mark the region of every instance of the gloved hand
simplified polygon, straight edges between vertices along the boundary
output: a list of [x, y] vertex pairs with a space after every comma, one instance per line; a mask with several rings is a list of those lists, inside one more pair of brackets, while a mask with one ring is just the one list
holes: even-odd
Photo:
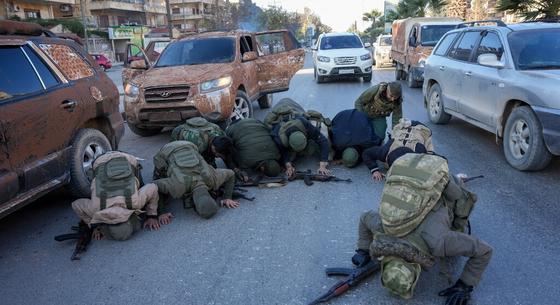
[[469, 286], [459, 279], [454, 285], [444, 290], [440, 291], [438, 295], [447, 297], [445, 305], [467, 305], [471, 297], [471, 293], [473, 290], [473, 286]]
[[359, 249], [355, 251], [357, 252], [356, 253], [352, 258], [352, 263], [358, 267], [361, 267], [365, 265], [370, 262], [371, 258], [368, 251], [360, 249]]

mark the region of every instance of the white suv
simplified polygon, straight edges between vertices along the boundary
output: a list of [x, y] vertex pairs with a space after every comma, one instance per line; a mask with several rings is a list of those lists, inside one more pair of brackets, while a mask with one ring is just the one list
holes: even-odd
[[359, 36], [353, 33], [329, 33], [318, 36], [317, 44], [313, 47], [314, 75], [317, 83], [321, 83], [328, 77], [348, 76], [363, 77], [364, 82], [371, 82], [372, 76], [372, 60], [371, 53], [365, 48], [370, 46], [370, 43], [363, 44]]

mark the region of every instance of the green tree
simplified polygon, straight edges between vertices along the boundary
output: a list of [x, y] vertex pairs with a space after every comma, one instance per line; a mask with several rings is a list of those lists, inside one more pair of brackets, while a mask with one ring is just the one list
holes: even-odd
[[372, 26], [374, 26], [375, 28], [376, 22], [377, 20], [378, 22], [378, 18], [382, 16], [382, 13], [379, 11], [375, 9], [374, 9], [369, 12], [363, 13], [362, 21], [368, 21], [372, 22]]
[[440, 15], [447, 4], [447, 0], [403, 0], [398, 3], [396, 12], [400, 18], [415, 17], [425, 17], [428, 13], [428, 12], [432, 15]]
[[553, 18], [558, 16], [560, 12], [560, 0], [499, 0], [496, 8], [498, 11], [507, 12], [513, 13], [528, 20], [533, 20], [542, 18], [547, 19]]

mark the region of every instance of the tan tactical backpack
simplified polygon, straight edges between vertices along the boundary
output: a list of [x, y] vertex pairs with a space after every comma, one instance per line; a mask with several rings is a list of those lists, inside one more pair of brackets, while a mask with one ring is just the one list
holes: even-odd
[[209, 143], [212, 138], [225, 135], [225, 132], [217, 125], [208, 121], [200, 116], [188, 119], [184, 124], [178, 126], [172, 131], [171, 138], [172, 141], [188, 141], [197, 145], [199, 152], [205, 152], [208, 148]]
[[417, 228], [427, 215], [437, 204], [449, 180], [449, 173], [448, 164], [446, 159], [437, 155], [409, 153], [397, 159], [388, 171], [379, 209], [379, 213], [384, 230], [387, 234], [398, 237], [403, 237], [407, 235]]
[[398, 124], [393, 127], [391, 138], [394, 140], [389, 150], [389, 153], [396, 149], [400, 147], [407, 147], [415, 151], [416, 145], [419, 143], [425, 146], [427, 151], [433, 151], [432, 137], [432, 133], [430, 129], [426, 126], [419, 122], [401, 119]]
[[[132, 209], [132, 196], [137, 193], [139, 185], [138, 175], [140, 175], [140, 167], [137, 161], [132, 165], [126, 157], [124, 153], [118, 152], [109, 152], [110, 158], [107, 160], [103, 157], [104, 162], [100, 164], [95, 164], [95, 169], [94, 174], [96, 191], [95, 195], [100, 199], [100, 209], [102, 210], [106, 208], [107, 199], [119, 196], [124, 196], [127, 209]], [[96, 161], [101, 159], [99, 157]]]

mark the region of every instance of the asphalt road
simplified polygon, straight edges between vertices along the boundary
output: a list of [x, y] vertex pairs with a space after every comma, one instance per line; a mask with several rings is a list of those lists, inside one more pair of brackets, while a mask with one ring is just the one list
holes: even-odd
[[[56, 243], [52, 236], [67, 232], [78, 220], [70, 208], [71, 198], [61, 191], [49, 195], [0, 221], [0, 304], [306, 304], [326, 291], [336, 280], [324, 276], [324, 267], [351, 266], [350, 258], [354, 252], [359, 215], [364, 211], [377, 208], [383, 185], [371, 181], [364, 165], [350, 170], [339, 166], [332, 167], [335, 175], [353, 178], [353, 184], [318, 183], [308, 188], [300, 180], [278, 189], [251, 189], [250, 194], [258, 197], [255, 202], [242, 201], [240, 208], [233, 210], [222, 209], [212, 220], [203, 220], [191, 210], [184, 210], [178, 201], [170, 206], [176, 217], [172, 223], [155, 232], [140, 232], [127, 242], [102, 241], [93, 242], [81, 261], [70, 261], [73, 243]], [[494, 256], [480, 285], [475, 289], [472, 304], [559, 304], [560, 237], [556, 231], [560, 217], [559, 199], [560, 163], [557, 158], [545, 171], [533, 173], [519, 172], [508, 166], [493, 135], [454, 118], [444, 127], [430, 124], [421, 101], [421, 90], [404, 88], [404, 115], [424, 122], [433, 129], [435, 149], [449, 158], [451, 170], [472, 175], [484, 174], [487, 178], [471, 182], [470, 186], [480, 197], [472, 218], [473, 232], [495, 247]], [[275, 95], [276, 102], [282, 97], [290, 97], [300, 102], [305, 108], [318, 110], [331, 117], [341, 110], [351, 108], [356, 97], [371, 84], [349, 80], [316, 85], [309, 62], [292, 80], [290, 91]], [[413, 300], [407, 301], [394, 297], [381, 287], [378, 274], [331, 304], [444, 304], [437, 292], [449, 285], [437, 266], [422, 274]], [[169, 138], [169, 133], [147, 138], [141, 138], [128, 131], [119, 147], [144, 159], [144, 178], [149, 181], [153, 167], [151, 158]], [[394, 79], [393, 69], [375, 70], [372, 84]], [[316, 168], [317, 161], [305, 160], [297, 164], [299, 169]], [[455, 277], [459, 275], [464, 259], [454, 260]], [[120, 70], [116, 68], [109, 72], [115, 81], [120, 81]], [[255, 115], [261, 119], [265, 112], [256, 110]]]

